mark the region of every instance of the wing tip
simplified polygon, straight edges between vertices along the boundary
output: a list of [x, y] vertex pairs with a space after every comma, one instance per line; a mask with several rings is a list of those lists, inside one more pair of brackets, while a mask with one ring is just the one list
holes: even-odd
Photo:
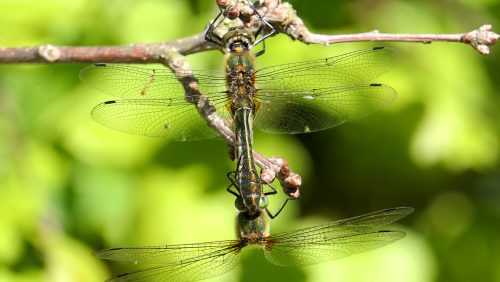
[[406, 232], [401, 230], [377, 230], [379, 231], [375, 232], [381, 236], [387, 236], [389, 239], [390, 240], [386, 243], [390, 244], [396, 241], [406, 238]]
[[391, 54], [387, 56], [392, 56], [392, 61], [394, 64], [399, 62], [401, 59], [402, 55], [400, 51], [399, 50], [392, 47], [382, 46], [377, 46], [370, 49], [373, 51], [385, 51], [389, 54]]
[[110, 250], [100, 250], [92, 252], [92, 256], [97, 257], [102, 259], [106, 259], [106, 256], [104, 254], [108, 251]]
[[384, 210], [388, 212], [395, 211], [396, 211], [401, 214], [401, 217], [404, 217], [414, 212], [415, 210], [414, 208], [410, 207], [398, 207], [394, 208], [391, 208]]

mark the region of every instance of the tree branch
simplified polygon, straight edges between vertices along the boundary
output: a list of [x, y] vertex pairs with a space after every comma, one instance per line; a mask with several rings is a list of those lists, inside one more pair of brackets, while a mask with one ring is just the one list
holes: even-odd
[[266, 14], [265, 19], [271, 23], [279, 32], [287, 34], [292, 39], [301, 41], [306, 44], [322, 44], [327, 45], [336, 43], [376, 41], [379, 42], [418, 42], [427, 44], [438, 41], [455, 42], [468, 44], [480, 53], [484, 55], [489, 54], [490, 51], [488, 46], [492, 45], [499, 39], [499, 35], [492, 30], [492, 26], [488, 24], [483, 25], [477, 29], [469, 32], [456, 34], [397, 34], [381, 33], [377, 30], [369, 32], [356, 34], [332, 35], [317, 34], [310, 32], [303, 22], [301, 18], [297, 16], [296, 12], [289, 3], [284, 3], [271, 10]]
[[204, 33], [200, 33], [189, 37], [173, 41], [155, 44], [138, 44], [118, 46], [60, 46], [48, 45], [12, 48], [0, 47], [0, 64], [17, 63], [97, 63], [101, 62], [116, 63], [161, 63], [165, 59], [164, 57], [168, 50], [175, 50], [181, 54], [186, 55], [209, 50], [217, 49], [218, 47], [204, 40]]

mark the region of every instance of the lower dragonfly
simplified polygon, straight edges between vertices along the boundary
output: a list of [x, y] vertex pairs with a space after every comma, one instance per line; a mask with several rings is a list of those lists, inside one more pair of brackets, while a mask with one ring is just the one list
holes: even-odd
[[118, 261], [126, 261], [138, 264], [149, 264], [150, 266], [146, 268], [112, 277], [107, 281], [195, 281], [215, 277], [227, 272], [236, 266], [239, 261], [241, 250], [250, 245], [260, 245], [268, 261], [278, 266], [303, 266], [316, 264], [349, 256], [354, 254], [368, 251], [385, 246], [405, 237], [404, 231], [382, 229], [383, 227], [400, 219], [413, 212], [413, 208], [405, 207], [398, 207], [375, 212], [351, 218], [297, 230], [270, 235], [269, 217], [265, 211], [252, 215], [241, 211], [237, 218], [237, 228], [239, 239], [188, 244], [138, 247], [116, 248], [98, 251], [94, 255], [103, 259]]

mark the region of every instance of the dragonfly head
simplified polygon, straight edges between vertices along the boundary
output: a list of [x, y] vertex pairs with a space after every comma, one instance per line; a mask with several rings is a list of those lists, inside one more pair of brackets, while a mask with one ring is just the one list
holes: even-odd
[[258, 207], [256, 203], [261, 202], [261, 200], [258, 200], [258, 198], [256, 194], [252, 194], [243, 198], [238, 196], [235, 200], [235, 206], [240, 213], [245, 213], [249, 215], [256, 215], [259, 210], [259, 205]]
[[222, 38], [222, 42], [225, 47], [227, 52], [244, 52], [249, 51], [252, 47], [254, 43], [255, 39], [253, 35], [249, 30], [245, 29], [234, 29], [227, 32]]
[[244, 211], [251, 215], [257, 214], [260, 210], [266, 209], [269, 203], [269, 202], [268, 198], [264, 195], [260, 194], [256, 194], [254, 193], [242, 198], [242, 202], [241, 204], [241, 200], [236, 199], [236, 206], [239, 211], [242, 212]]
[[246, 212], [251, 215], [253, 215], [257, 213], [259, 209], [260, 195], [255, 194], [251, 194], [243, 198], [243, 202], [246, 209]]

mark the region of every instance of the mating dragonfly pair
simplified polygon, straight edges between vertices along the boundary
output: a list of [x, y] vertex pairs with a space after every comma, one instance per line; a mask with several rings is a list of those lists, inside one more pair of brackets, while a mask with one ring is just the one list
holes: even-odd
[[[106, 259], [153, 264], [151, 267], [111, 278], [122, 281], [159, 280], [199, 280], [220, 275], [235, 266], [241, 249], [250, 244], [259, 244], [263, 246], [267, 259], [278, 265], [306, 265], [334, 259], [386, 245], [404, 237], [404, 232], [381, 230], [382, 227], [403, 217], [412, 212], [412, 208], [398, 208], [385, 210], [345, 220], [271, 236], [269, 232], [269, 218], [274, 216], [267, 210], [268, 195], [275, 194], [277, 190], [265, 193], [254, 162], [252, 149], [253, 125], [266, 132], [294, 134], [323, 130], [372, 113], [390, 104], [395, 99], [396, 93], [391, 87], [370, 81], [387, 71], [399, 60], [400, 54], [395, 49], [379, 47], [357, 51], [329, 58], [256, 69], [252, 48], [256, 42], [252, 33], [245, 29], [236, 29], [228, 32], [216, 42], [223, 45], [228, 52], [225, 71], [195, 71], [188, 73], [197, 78], [202, 93], [208, 96], [218, 114], [227, 120], [232, 120], [236, 136], [235, 155], [238, 163], [235, 172], [229, 175], [232, 184], [227, 190], [236, 196], [236, 206], [239, 212], [237, 223], [240, 240], [234, 240], [192, 244], [148, 247], [117, 248], [96, 252], [97, 256]], [[98, 89], [124, 99], [104, 102], [92, 110], [92, 118], [111, 128], [130, 133], [181, 141], [209, 138], [215, 136], [215, 132], [209, 128], [192, 103], [184, 97], [184, 88], [169, 70], [123, 65], [97, 64], [83, 69], [80, 78]]]

